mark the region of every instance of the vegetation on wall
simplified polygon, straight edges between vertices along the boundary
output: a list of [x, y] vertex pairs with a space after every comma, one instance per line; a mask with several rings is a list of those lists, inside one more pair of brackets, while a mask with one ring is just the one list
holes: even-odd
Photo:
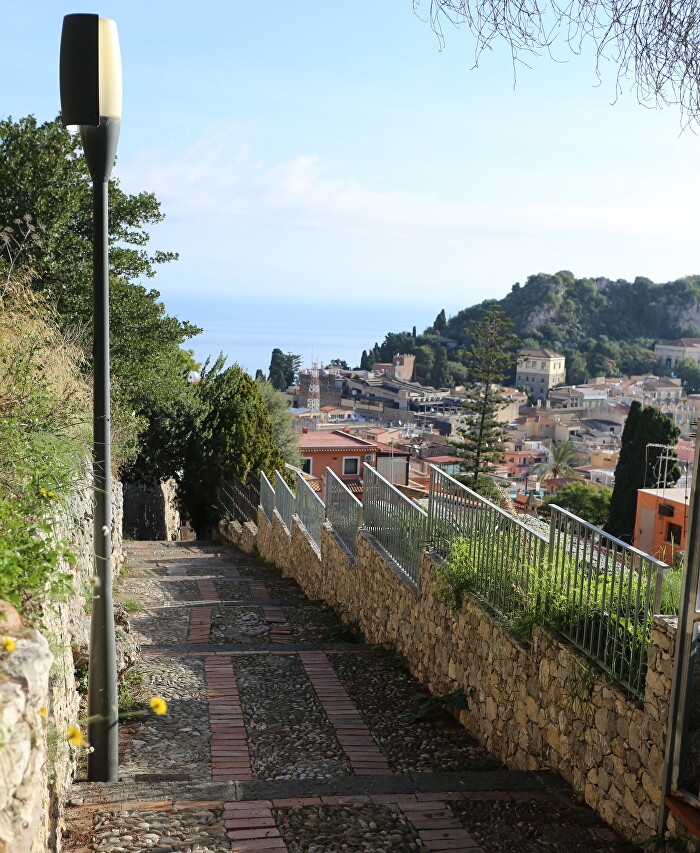
[[35, 614], [44, 598], [65, 595], [70, 589], [70, 576], [60, 571], [62, 557], [71, 563], [72, 557], [56, 532], [56, 520], [65, 514], [66, 502], [87, 449], [89, 409], [88, 390], [79, 370], [80, 350], [62, 335], [56, 316], [45, 302], [32, 292], [24, 278], [12, 277], [0, 282], [0, 599], [8, 600], [25, 614]]

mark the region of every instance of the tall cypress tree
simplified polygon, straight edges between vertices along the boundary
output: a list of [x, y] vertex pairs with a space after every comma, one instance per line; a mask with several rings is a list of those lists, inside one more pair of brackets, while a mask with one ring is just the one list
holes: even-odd
[[439, 332], [443, 332], [446, 328], [447, 324], [446, 314], [444, 309], [442, 309], [437, 316], [434, 322], [433, 326], [435, 330]]
[[461, 459], [461, 479], [472, 487], [476, 487], [480, 477], [488, 472], [494, 465], [502, 460], [501, 446], [505, 432], [497, 418], [497, 414], [508, 402], [498, 393], [498, 384], [506, 377], [516, 360], [517, 337], [511, 332], [513, 325], [502, 312], [492, 308], [484, 313], [482, 320], [472, 324], [469, 331], [472, 344], [470, 350], [470, 371], [472, 380], [466, 389], [466, 397], [463, 405], [464, 413], [456, 430], [461, 439], [451, 441]]
[[436, 355], [431, 374], [431, 383], [434, 388], [443, 388], [450, 387], [452, 380], [450, 371], [447, 362], [447, 354], [444, 346], [438, 346]]
[[[675, 460], [675, 452], [666, 450], [677, 443], [680, 431], [673, 421], [656, 408], [651, 407], [643, 408], [638, 401], [633, 401], [622, 433], [620, 455], [615, 471], [615, 482], [610, 504], [610, 512], [605, 531], [627, 542], [633, 542], [638, 490], [644, 488], [672, 487], [680, 477], [680, 470]], [[672, 455], [669, 462], [665, 458], [668, 454]], [[649, 445], [663, 445], [655, 447]]]

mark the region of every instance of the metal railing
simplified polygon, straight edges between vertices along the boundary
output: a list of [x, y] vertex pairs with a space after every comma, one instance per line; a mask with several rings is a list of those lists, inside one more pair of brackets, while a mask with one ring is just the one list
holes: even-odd
[[320, 550], [321, 544], [321, 530], [325, 520], [326, 510], [324, 503], [307, 482], [301, 472], [297, 472], [296, 489], [296, 514], [298, 519], [304, 526], [310, 537]]
[[325, 494], [327, 518], [336, 534], [351, 553], [354, 559], [356, 555], [356, 546], [357, 532], [362, 524], [362, 504], [333, 471], [327, 467], [325, 474]]
[[260, 488], [260, 500], [263, 511], [269, 523], [272, 524], [273, 513], [275, 505], [275, 491], [265, 473], [261, 471]]
[[547, 591], [546, 620], [623, 685], [640, 696], [644, 688], [647, 663], [647, 649], [651, 631], [653, 614], [660, 610], [663, 575], [667, 567], [664, 563], [611, 536], [567, 511], [552, 505], [548, 562], [550, 587]]
[[439, 469], [431, 466], [428, 518], [428, 540], [438, 555], [445, 557], [449, 554], [461, 566], [467, 587], [506, 619], [513, 619], [532, 609], [538, 590], [538, 578], [541, 574], [548, 543], [547, 538], [521, 522]]
[[276, 470], [275, 475], [275, 506], [288, 532], [291, 533], [292, 525], [292, 517], [294, 512], [295, 496], [291, 489], [287, 484], [280, 472]]
[[404, 495], [372, 467], [365, 465], [363, 471], [363, 506], [364, 526], [382, 545], [405, 574], [416, 584], [419, 578], [421, 558], [425, 540], [427, 513]]
[[238, 522], [257, 521], [257, 508], [260, 501], [260, 488], [252, 477], [248, 485], [235, 475], [229, 475], [228, 479], [222, 478], [217, 489], [217, 500], [222, 516], [228, 516]]

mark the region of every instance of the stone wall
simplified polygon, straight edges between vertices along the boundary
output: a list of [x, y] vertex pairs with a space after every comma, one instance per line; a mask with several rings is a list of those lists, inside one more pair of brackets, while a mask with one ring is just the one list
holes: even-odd
[[[89, 485], [90, 471], [86, 466], [62, 518], [56, 519], [60, 538], [65, 538], [77, 560], [75, 566], [61, 565], [59, 570], [72, 573], [74, 593], [65, 600], [45, 607], [41, 617], [41, 632], [5, 622], [1, 631], [16, 639], [16, 649], [3, 654], [0, 660], [0, 825], [0, 853], [42, 853], [59, 850], [64, 820], [64, 807], [75, 770], [75, 756], [66, 739], [67, 727], [78, 720], [80, 701], [76, 680], [76, 669], [86, 665], [89, 641], [89, 612], [88, 599], [91, 594], [93, 518], [92, 493]], [[128, 622], [120, 608], [116, 608], [118, 657], [119, 670], [123, 670], [135, 660], [136, 648], [128, 633]], [[113, 492], [113, 564], [116, 572], [123, 562], [121, 531], [121, 485], [115, 482]]]
[[467, 596], [457, 612], [437, 599], [432, 578], [439, 566], [425, 553], [418, 588], [411, 584], [378, 542], [365, 532], [358, 533], [355, 562], [328, 526], [322, 530], [321, 558], [295, 520], [290, 537], [276, 513], [271, 526], [259, 510], [257, 545], [262, 557], [277, 564], [287, 576], [293, 576], [309, 596], [344, 606], [346, 619], [357, 619], [369, 643], [389, 642], [406, 657], [410, 669], [434, 694], [443, 695], [462, 688], [469, 706], [459, 714], [460, 722], [509, 767], [520, 769], [555, 769], [608, 823], [631, 840], [639, 841], [655, 833], [663, 762], [676, 628], [676, 619], [655, 616], [648, 656], [649, 668], [643, 704], [636, 702], [615, 687], [591, 662], [546, 628], [536, 627], [530, 648], [523, 647], [475, 600]]
[[251, 553], [256, 545], [257, 535], [257, 526], [252, 522], [246, 522], [242, 524], [237, 521], [229, 521], [221, 520], [218, 525], [218, 531], [220, 538], [224, 541], [234, 545], [238, 549], [246, 553]]
[[140, 482], [124, 484], [124, 508], [123, 525], [124, 535], [131, 539], [138, 540], [175, 541], [180, 539], [181, 521], [177, 497], [177, 487], [174, 480], [169, 480], [163, 483], [148, 485]]

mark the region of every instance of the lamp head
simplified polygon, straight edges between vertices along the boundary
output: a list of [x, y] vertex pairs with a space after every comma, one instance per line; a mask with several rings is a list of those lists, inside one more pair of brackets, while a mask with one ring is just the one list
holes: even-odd
[[104, 118], [117, 120], [121, 119], [122, 103], [122, 75], [119, 42], [116, 23], [110, 19], [102, 18], [95, 14], [71, 14], [64, 17], [60, 55], [60, 87], [62, 116], [64, 127], [99, 126]]

